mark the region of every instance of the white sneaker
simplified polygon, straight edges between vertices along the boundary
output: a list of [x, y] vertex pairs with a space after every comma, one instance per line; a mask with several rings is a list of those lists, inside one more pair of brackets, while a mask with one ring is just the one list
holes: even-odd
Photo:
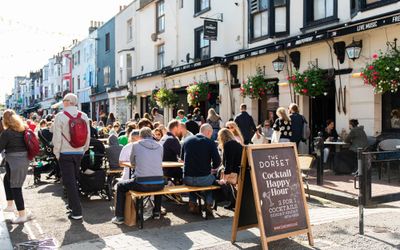
[[28, 212], [25, 216], [19, 216], [11, 220], [11, 223], [16, 224], [22, 224], [33, 219], [34, 219], [34, 217], [32, 213]]
[[12, 206], [8, 206], [2, 210], [5, 212], [14, 212], [15, 210], [16, 209]]

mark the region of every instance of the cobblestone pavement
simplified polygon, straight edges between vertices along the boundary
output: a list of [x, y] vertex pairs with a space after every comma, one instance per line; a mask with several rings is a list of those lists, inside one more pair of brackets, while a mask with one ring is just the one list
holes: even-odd
[[[258, 248], [258, 230], [254, 229], [239, 234], [237, 246], [229, 243], [232, 219], [232, 212], [219, 208], [214, 219], [205, 221], [199, 217], [190, 215], [186, 212], [187, 207], [169, 202], [162, 202], [169, 214], [159, 220], [146, 220], [144, 230], [138, 230], [137, 227], [117, 226], [109, 222], [113, 215], [113, 203], [96, 197], [91, 200], [83, 200], [84, 218], [83, 223], [68, 221], [65, 211], [62, 188], [60, 184], [46, 183], [36, 187], [32, 187], [33, 181], [29, 175], [24, 190], [27, 209], [32, 211], [36, 219], [22, 225], [12, 225], [7, 222], [7, 228], [14, 246], [19, 243], [34, 239], [54, 238], [58, 245], [66, 249], [142, 249], [146, 247], [150, 249], [159, 248], [163, 249], [214, 248], [221, 246], [225, 248]], [[355, 222], [340, 230], [348, 230], [353, 236], [356, 232], [356, 222], [357, 209], [355, 208], [323, 200], [312, 199], [309, 203], [310, 213], [314, 234], [319, 235], [321, 229], [325, 229], [328, 224], [330, 229], [333, 221], [339, 221], [347, 223]], [[305, 248], [301, 237], [296, 237], [295, 240], [282, 240], [271, 244], [278, 247], [282, 244], [295, 248], [300, 247]], [[368, 219], [370, 214], [393, 212], [391, 207], [384, 210], [373, 210], [366, 212]], [[327, 242], [333, 241], [322, 233], [320, 237], [315, 237], [318, 244], [322, 244], [324, 237], [327, 237]], [[5, 206], [3, 189], [0, 188], [0, 203]], [[12, 214], [4, 213], [6, 219], [10, 219]], [[338, 228], [333, 235], [341, 235]], [[392, 227], [381, 227], [390, 231]], [[399, 219], [396, 224], [400, 224]]]

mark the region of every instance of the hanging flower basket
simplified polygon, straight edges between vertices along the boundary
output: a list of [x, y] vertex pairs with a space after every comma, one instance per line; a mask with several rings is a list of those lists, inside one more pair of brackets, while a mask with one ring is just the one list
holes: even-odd
[[241, 89], [240, 87], [241, 95], [244, 97], [248, 97], [251, 99], [260, 99], [266, 95], [269, 94], [273, 94], [276, 84], [276, 82], [270, 82], [266, 81], [265, 77], [260, 67], [257, 67], [257, 73], [253, 76], [248, 77], [248, 80], [242, 84]]
[[312, 66], [312, 67], [308, 69], [301, 73], [297, 71], [292, 75], [287, 77], [287, 79], [294, 89], [295, 93], [302, 95], [309, 96], [319, 96], [326, 93], [327, 81], [324, 75], [324, 71], [316, 66]]
[[209, 89], [209, 85], [206, 81], [206, 83], [202, 82], [194, 82], [193, 84], [189, 85], [186, 89], [188, 95], [187, 96], [187, 102], [192, 106], [198, 106], [200, 102], [208, 100], [210, 97]]
[[361, 75], [364, 80], [364, 84], [373, 86], [375, 94], [390, 92], [394, 93], [398, 91], [400, 86], [400, 51], [395, 47], [384, 54], [381, 51], [380, 54], [373, 54], [373, 61], [365, 66], [362, 70]]
[[127, 96], [126, 97], [126, 98], [130, 103], [135, 104], [137, 99], [137, 95], [133, 94], [133, 92], [131, 91], [129, 91]]
[[160, 88], [155, 95], [155, 98], [157, 105], [164, 108], [165, 107], [172, 107], [177, 105], [179, 99], [178, 95], [173, 92], [172, 90], [164, 88]]

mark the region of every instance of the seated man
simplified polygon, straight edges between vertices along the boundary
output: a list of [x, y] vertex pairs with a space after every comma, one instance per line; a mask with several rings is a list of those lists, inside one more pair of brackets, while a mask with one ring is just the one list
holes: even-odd
[[[178, 138], [180, 135], [180, 122], [177, 120], [171, 120], [168, 124], [168, 132], [161, 138], [160, 143], [163, 147], [164, 152], [163, 155], [163, 161], [167, 161], [178, 162], [178, 158], [181, 152], [181, 146]], [[182, 169], [179, 167], [175, 168], [170, 168], [164, 169], [164, 175], [169, 178], [173, 179], [173, 183], [180, 184], [182, 180]]]
[[[143, 192], [149, 192], [162, 190], [164, 187], [164, 183], [162, 167], [163, 147], [152, 138], [152, 133], [151, 128], [143, 127], [139, 133], [141, 140], [137, 142], [133, 143], [131, 156], [130, 159], [131, 163], [135, 168], [135, 173], [133, 178], [129, 180], [119, 182], [117, 185], [116, 205], [115, 210], [115, 216], [112, 220], [113, 223], [118, 224], [122, 224], [124, 220], [125, 195], [129, 190], [133, 190]], [[155, 206], [153, 210], [153, 218], [160, 218], [161, 204], [161, 196], [155, 196], [154, 202]]]
[[109, 144], [109, 146], [105, 149], [106, 151], [107, 156], [110, 169], [118, 169], [119, 167], [119, 156], [123, 146], [119, 144], [118, 139], [116, 135], [112, 135], [108, 138]]
[[[213, 128], [208, 124], [203, 124], [200, 128], [200, 133], [194, 136], [187, 138], [184, 143], [182, 148], [181, 157], [184, 161], [184, 177], [183, 182], [189, 186], [209, 186], [213, 184], [216, 178], [211, 173], [211, 163], [214, 170], [220, 166], [221, 161], [216, 144], [211, 139], [213, 132]], [[206, 213], [212, 215], [212, 206], [213, 200], [212, 191], [205, 191]], [[198, 213], [198, 205], [196, 202], [196, 195], [192, 193], [189, 193], [189, 211], [192, 213]]]

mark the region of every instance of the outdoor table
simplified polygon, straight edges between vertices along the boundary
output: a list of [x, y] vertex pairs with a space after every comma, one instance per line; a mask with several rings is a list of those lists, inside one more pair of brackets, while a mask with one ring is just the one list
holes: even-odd
[[101, 139], [97, 139], [104, 144], [108, 144], [108, 139], [106, 138], [99, 138]]
[[396, 149], [400, 150], [400, 145], [398, 145], [397, 144]]
[[[177, 162], [167, 161], [163, 161], [162, 164], [162, 168], [170, 168], [183, 167], [183, 162]], [[123, 162], [119, 165], [122, 167], [127, 167], [134, 168], [134, 166], [132, 166], [130, 162]]]

